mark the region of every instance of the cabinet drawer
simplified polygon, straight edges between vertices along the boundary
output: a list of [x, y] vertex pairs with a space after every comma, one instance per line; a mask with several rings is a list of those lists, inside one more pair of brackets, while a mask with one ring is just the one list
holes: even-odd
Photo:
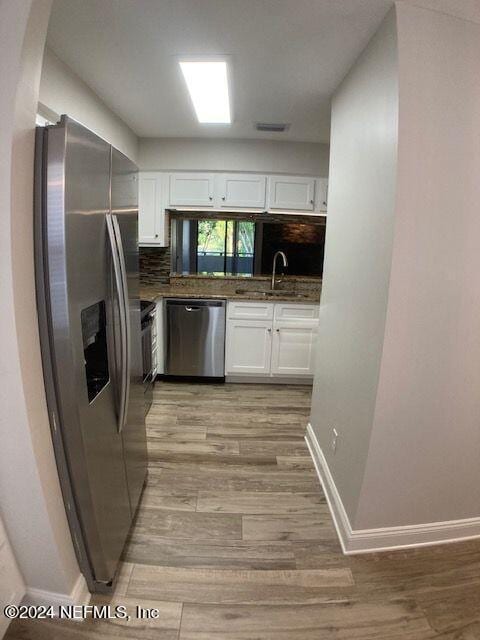
[[318, 320], [319, 316], [319, 304], [302, 304], [278, 303], [275, 306], [275, 320], [282, 321], [313, 320]]
[[227, 317], [230, 319], [238, 319], [243, 320], [247, 319], [256, 320], [269, 320], [273, 319], [273, 303], [265, 302], [228, 302], [227, 313]]

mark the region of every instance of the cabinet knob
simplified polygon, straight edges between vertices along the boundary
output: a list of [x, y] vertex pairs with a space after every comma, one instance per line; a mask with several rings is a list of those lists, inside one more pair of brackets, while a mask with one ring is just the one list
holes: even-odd
[[310, 204], [314, 205], [312, 204], [314, 204], [314, 200], [312, 198], [310, 201]]
[[212, 201], [213, 200], [213, 196], [209, 196], [209, 200]]
[[226, 198], [224, 195], [222, 198], [222, 201], [225, 201], [226, 199]]
[[158, 238], [159, 234], [155, 234], [155, 238]]
[[280, 329], [277, 328], [276, 331], [278, 334], [280, 331]]
[[267, 330], [270, 334], [272, 330], [271, 329], [271, 328], [268, 328]]

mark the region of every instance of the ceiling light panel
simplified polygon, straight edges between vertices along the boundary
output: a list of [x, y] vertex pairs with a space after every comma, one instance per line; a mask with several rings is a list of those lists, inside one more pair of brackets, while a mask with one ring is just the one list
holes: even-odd
[[179, 63], [191, 97], [198, 121], [207, 124], [231, 124], [231, 114], [228, 84], [228, 71], [226, 61], [180, 61]]

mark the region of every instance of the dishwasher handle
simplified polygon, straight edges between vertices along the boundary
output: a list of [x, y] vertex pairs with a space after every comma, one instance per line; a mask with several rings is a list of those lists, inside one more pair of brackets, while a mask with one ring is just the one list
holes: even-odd
[[197, 306], [185, 306], [185, 310], [188, 312], [197, 311], [201, 310], [201, 307]]

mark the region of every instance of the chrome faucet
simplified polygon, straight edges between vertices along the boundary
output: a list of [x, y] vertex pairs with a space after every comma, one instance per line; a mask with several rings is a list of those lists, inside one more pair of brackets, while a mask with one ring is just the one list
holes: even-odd
[[283, 251], [278, 251], [274, 254], [273, 262], [272, 275], [271, 284], [271, 288], [272, 292], [275, 288], [276, 263], [277, 261], [278, 256], [281, 256], [283, 260], [283, 266], [286, 267], [288, 266], [288, 261], [286, 255]]

